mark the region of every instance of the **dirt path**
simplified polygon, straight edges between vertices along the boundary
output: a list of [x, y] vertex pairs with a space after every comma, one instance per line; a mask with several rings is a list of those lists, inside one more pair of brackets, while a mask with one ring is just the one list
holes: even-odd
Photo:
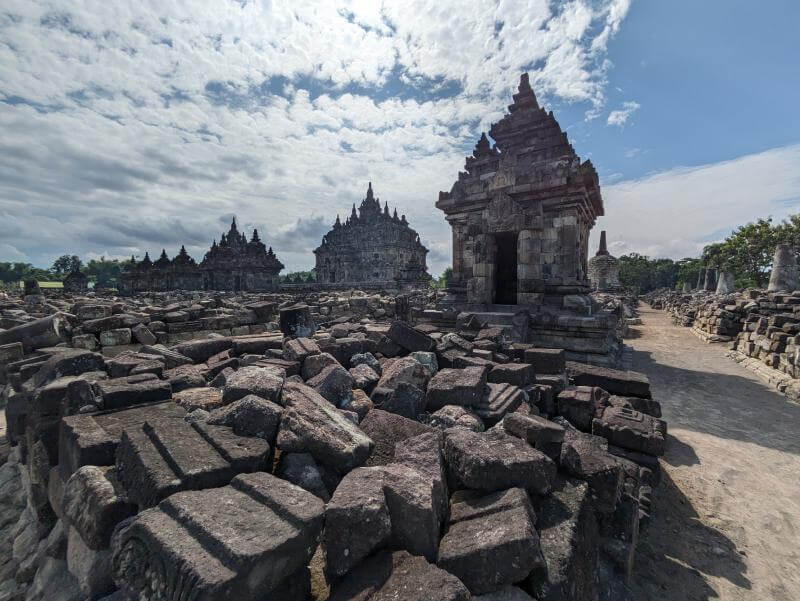
[[633, 369], [648, 374], [654, 397], [661, 402], [665, 419], [669, 420], [669, 437], [661, 485], [654, 495], [653, 522], [640, 539], [638, 560], [632, 584], [638, 600], [699, 600], [800, 601], [800, 408], [761, 382], [754, 374], [724, 356], [725, 345], [706, 345], [687, 330], [673, 325], [665, 313], [640, 306], [643, 323], [626, 342], [633, 348]]

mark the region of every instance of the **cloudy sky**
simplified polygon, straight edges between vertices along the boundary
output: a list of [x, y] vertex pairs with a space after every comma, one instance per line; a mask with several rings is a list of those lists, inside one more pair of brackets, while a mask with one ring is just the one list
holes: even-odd
[[256, 227], [291, 271], [313, 267], [312, 251], [339, 213], [345, 216], [371, 180], [377, 195], [406, 216], [430, 249], [429, 267], [437, 275], [449, 262], [450, 232], [435, 205], [439, 190], [449, 190], [478, 136], [502, 115], [522, 71], [528, 71], [540, 102], [553, 111], [582, 158], [591, 158], [600, 173], [606, 211], [596, 230], [607, 229], [612, 253], [638, 252], [675, 258], [692, 255], [739, 224], [768, 214], [778, 218], [800, 210], [800, 69], [796, 42], [800, 2], [594, 0], [550, 1], [325, 2], [238, 0], [147, 2], [4, 0], [0, 5], [0, 261], [24, 261], [47, 267], [62, 252], [79, 253], [83, 259], [177, 252], [182, 242], [198, 260], [235, 214], [244, 227]]

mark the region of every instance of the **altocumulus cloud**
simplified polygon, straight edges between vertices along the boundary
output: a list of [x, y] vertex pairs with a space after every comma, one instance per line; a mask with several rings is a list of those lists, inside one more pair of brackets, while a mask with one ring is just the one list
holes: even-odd
[[245, 227], [255, 226], [292, 270], [312, 266], [312, 249], [338, 213], [346, 214], [371, 179], [379, 196], [405, 213], [431, 251], [431, 271], [438, 274], [449, 261], [449, 230], [433, 206], [439, 189], [448, 189], [480, 131], [499, 118], [521, 71], [528, 70], [542, 100], [584, 103], [589, 117], [596, 117], [606, 103], [607, 44], [622, 25], [630, 0], [473, 2], [467, 11], [456, 1], [431, 0], [410, 6], [396, 2], [319, 2], [189, 1], [181, 3], [88, 1], [80, 4], [40, 0], [6, 0], [0, 7], [0, 223], [2, 259], [28, 260], [45, 266], [63, 252], [121, 257], [165, 248], [173, 255], [183, 242], [197, 258], [230, 215], [237, 214]]

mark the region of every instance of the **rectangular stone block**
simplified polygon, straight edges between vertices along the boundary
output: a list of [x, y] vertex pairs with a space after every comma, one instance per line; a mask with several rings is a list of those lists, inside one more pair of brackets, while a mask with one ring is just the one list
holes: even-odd
[[666, 421], [627, 408], [610, 406], [606, 408], [600, 416], [593, 419], [592, 426], [592, 433], [606, 439], [612, 444], [627, 449], [657, 456], [664, 454], [667, 429]]
[[429, 411], [434, 411], [446, 405], [479, 406], [483, 399], [486, 391], [487, 377], [487, 369], [483, 367], [467, 367], [463, 369], [442, 369], [432, 378], [428, 384], [426, 399], [426, 406]]
[[149, 418], [171, 417], [182, 418], [186, 412], [171, 401], [151, 404], [145, 404], [122, 410], [105, 411], [91, 414], [80, 414], [64, 417], [61, 421], [59, 441], [59, 467], [61, 478], [65, 481], [83, 465], [106, 466], [114, 465], [116, 449], [125, 428], [140, 427]]
[[574, 362], [567, 362], [568, 373], [577, 386], [597, 386], [614, 395], [627, 396], [636, 396], [644, 398], [651, 398], [649, 378], [644, 374], [632, 371], [626, 371]]
[[159, 599], [194, 599], [211, 601], [276, 598], [273, 594], [311, 560], [322, 528], [323, 501], [294, 485], [266, 473], [239, 475], [227, 486], [209, 490], [181, 492], [162, 501], [158, 506], [140, 513], [131, 523], [119, 530], [112, 541], [114, 581], [128, 596], [144, 599], [157, 590]]
[[532, 348], [526, 350], [524, 354], [524, 362], [532, 364], [534, 371], [538, 374], [560, 374], [564, 372], [566, 368], [565, 353], [564, 349], [555, 349]]
[[229, 482], [238, 472], [267, 470], [266, 460], [269, 453], [269, 444], [262, 438], [214, 435], [216, 427], [209, 427], [210, 433], [199, 424], [189, 424], [184, 419], [168, 419], [146, 420], [141, 426], [124, 429], [116, 454], [116, 466], [118, 476], [130, 499], [141, 507], [151, 507], [173, 493], [183, 490], [193, 490], [221, 486]]

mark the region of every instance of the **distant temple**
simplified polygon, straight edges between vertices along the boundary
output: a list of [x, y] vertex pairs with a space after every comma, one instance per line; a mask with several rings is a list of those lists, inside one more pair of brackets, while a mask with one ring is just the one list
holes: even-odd
[[452, 229], [453, 272], [448, 288], [453, 303], [483, 304], [572, 306], [591, 289], [587, 275], [589, 233], [598, 216], [603, 215], [603, 202], [596, 172], [591, 162], [580, 160], [552, 113], [539, 106], [527, 74], [523, 74], [507, 114], [488, 131], [495, 145], [483, 134], [449, 192], [440, 192], [436, 207], [443, 211]]
[[250, 241], [244, 234], [239, 232], [234, 217], [229, 231], [222, 234], [219, 244], [215, 239], [199, 266], [187, 253], [183, 245], [177, 256], [170, 260], [164, 250], [156, 261], [151, 260], [148, 252], [138, 264], [132, 256], [131, 263], [121, 276], [120, 293], [179, 290], [265, 291], [278, 289], [279, 273], [285, 267], [276, 257], [271, 247], [269, 249], [260, 241], [257, 230], [253, 230]]
[[408, 224], [405, 215], [398, 217], [396, 208], [392, 215], [387, 204], [381, 208], [379, 199], [375, 198], [370, 181], [365, 197], [357, 211], [354, 203], [349, 219], [342, 223], [338, 215], [332, 229], [323, 237], [321, 245], [315, 251], [317, 284], [375, 284], [390, 287], [401, 287], [424, 283], [429, 279], [426, 263], [427, 249], [421, 244], [419, 236]]

